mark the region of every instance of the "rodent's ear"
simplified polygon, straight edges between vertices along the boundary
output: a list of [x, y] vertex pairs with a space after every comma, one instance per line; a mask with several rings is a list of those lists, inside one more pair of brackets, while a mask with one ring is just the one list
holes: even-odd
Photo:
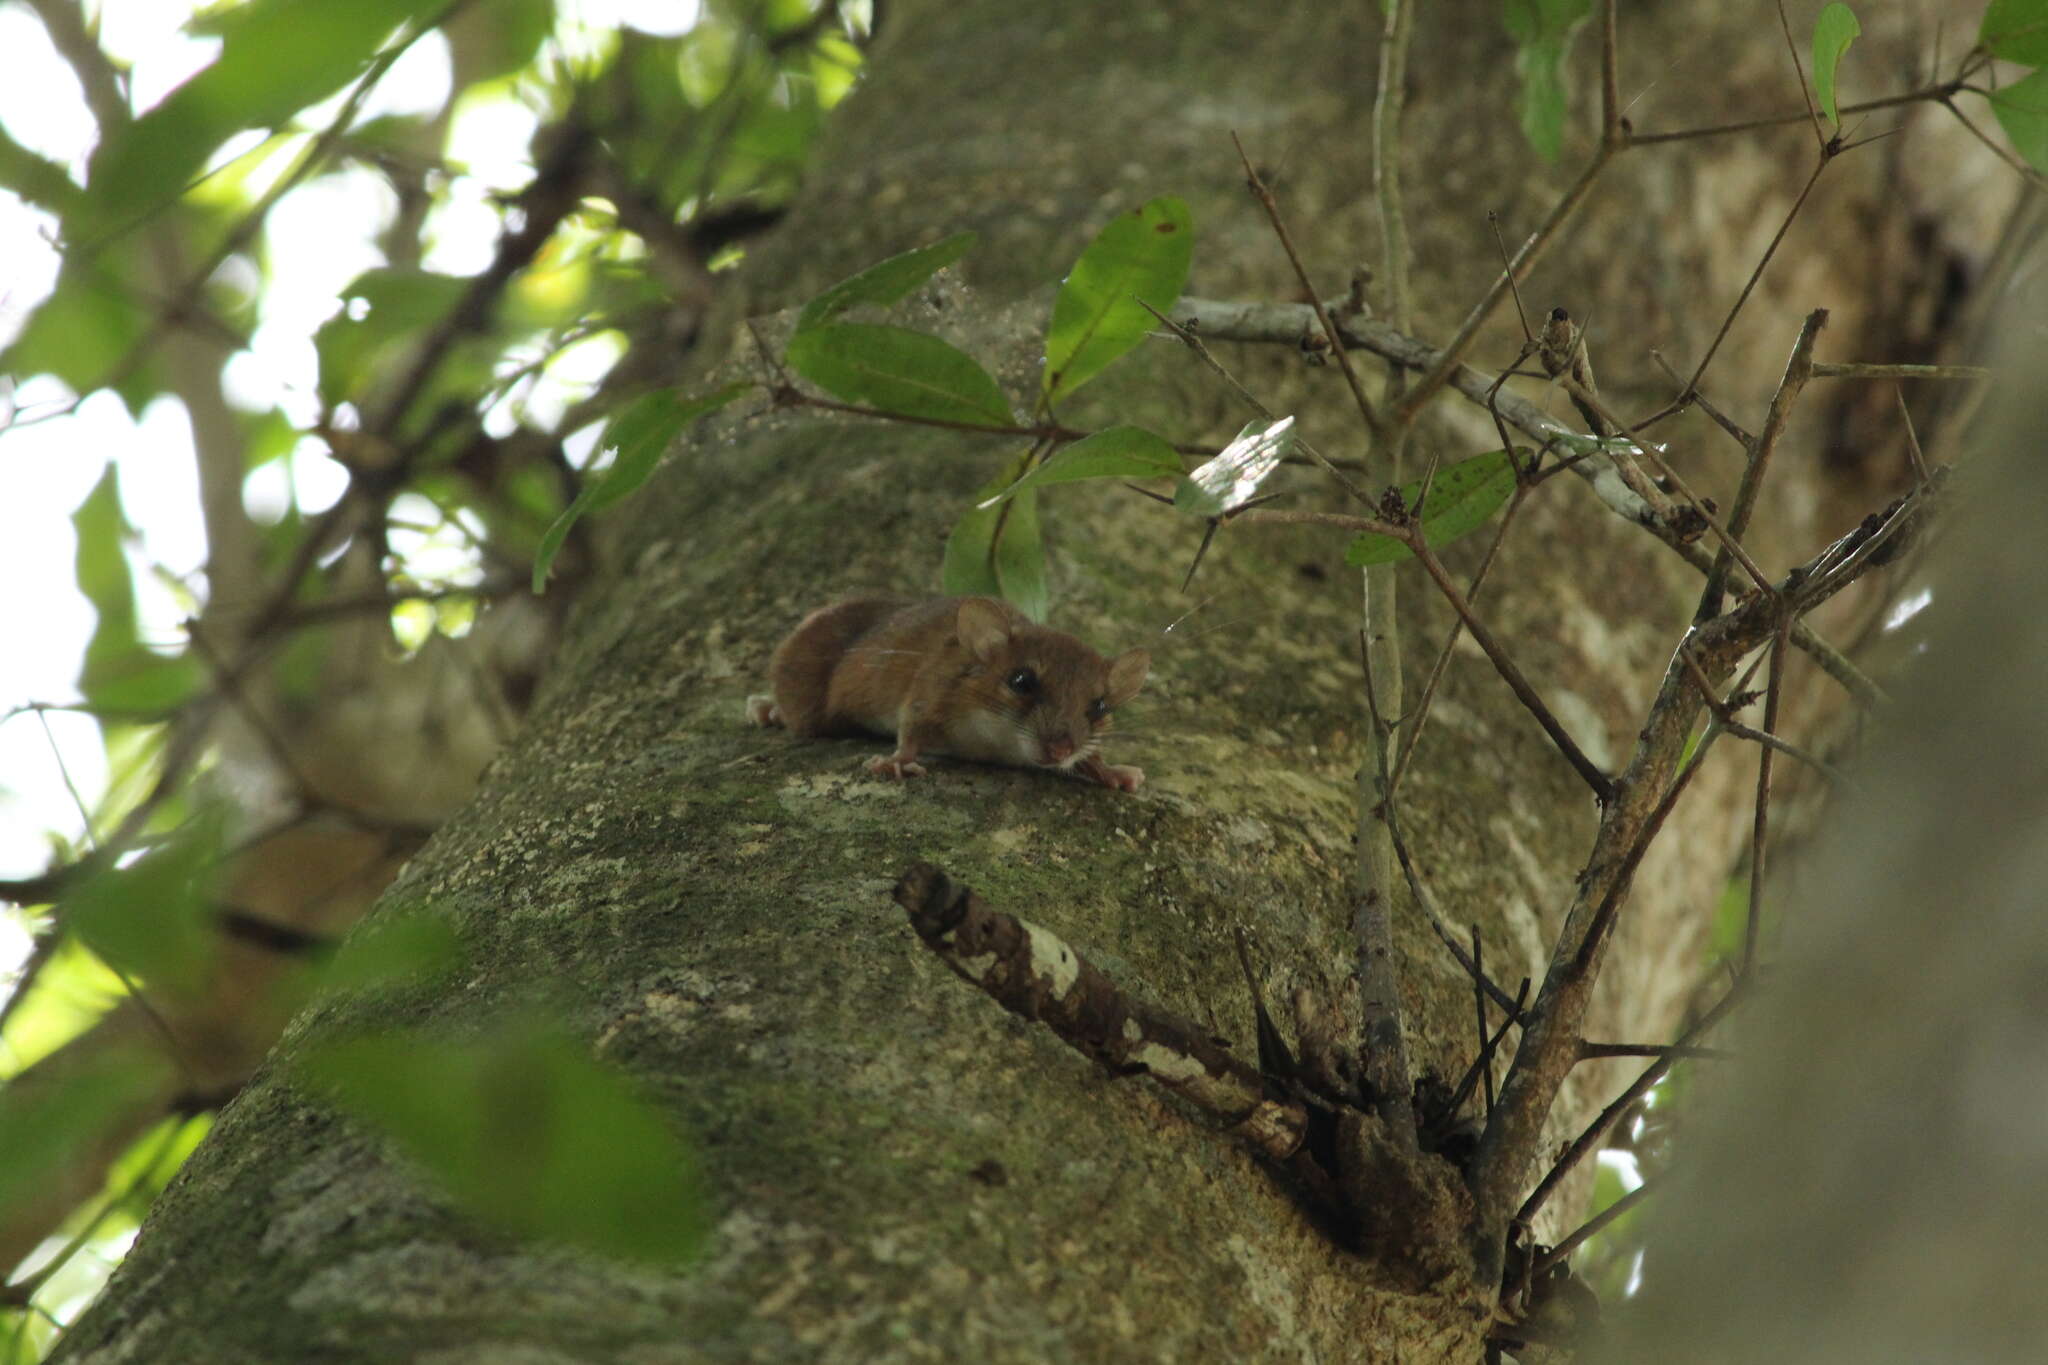
[[1106, 701], [1111, 708], [1120, 705], [1138, 692], [1148, 673], [1150, 661], [1148, 652], [1141, 649], [1133, 649], [1118, 656], [1110, 663]]
[[983, 597], [969, 597], [961, 600], [956, 619], [956, 635], [969, 652], [984, 662], [996, 656], [1008, 643], [1012, 631], [1009, 618], [999, 601]]

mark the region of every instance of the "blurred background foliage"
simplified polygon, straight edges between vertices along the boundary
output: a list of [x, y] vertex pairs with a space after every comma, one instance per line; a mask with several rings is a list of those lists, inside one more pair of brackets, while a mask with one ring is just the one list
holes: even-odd
[[[190, 76], [165, 81], [114, 30], [136, 22], [116, 1], [9, 0], [0, 26], [48, 52], [46, 110], [85, 127], [73, 149], [10, 118], [0, 129], [0, 214], [39, 238], [54, 267], [41, 288], [24, 268], [0, 302], [0, 459], [7, 481], [74, 480], [71, 573], [46, 565], [52, 601], [76, 588], [95, 613], [71, 695], [27, 695], [0, 726], [48, 746], [59, 781], [37, 785], [23, 764], [0, 775], [12, 823], [0, 899], [10, 902], [0, 1059], [0, 1254], [12, 1271], [0, 1314], [7, 1359], [37, 1360], [103, 1280], [152, 1200], [308, 993], [446, 970], [460, 950], [442, 930], [376, 934], [377, 949], [335, 957], [335, 944], [469, 785], [521, 713], [595, 552], [587, 521], [569, 528], [545, 599], [528, 588], [536, 548], [601, 456], [604, 421], [669, 383], [750, 239], [775, 224], [814, 155], [825, 116], [858, 82], [874, 16], [867, 4], [806, 0], [611, 0], [242, 0], [180, 13]], [[323, 1054], [318, 1083], [384, 1127], [490, 1222], [625, 1255], [684, 1256], [695, 1240], [686, 1150], [638, 1109], [628, 1087], [530, 1020], [493, 1044], [371, 1039]], [[190, 434], [147, 449], [99, 449], [167, 426]], [[153, 475], [176, 461], [187, 495], [167, 498]], [[537, 1134], [516, 1163], [491, 1134]], [[606, 1162], [579, 1158], [593, 1134], [609, 1138]]]

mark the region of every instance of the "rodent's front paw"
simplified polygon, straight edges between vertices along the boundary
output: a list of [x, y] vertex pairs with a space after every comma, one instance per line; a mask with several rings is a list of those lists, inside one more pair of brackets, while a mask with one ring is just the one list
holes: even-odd
[[784, 720], [778, 707], [771, 696], [764, 694], [752, 694], [745, 699], [745, 715], [752, 724], [762, 727], [778, 727], [784, 725]]
[[915, 762], [892, 755], [885, 757], [878, 757], [868, 760], [866, 766], [870, 773], [900, 780], [925, 775], [925, 767]]
[[1133, 765], [1110, 765], [1104, 764], [1106, 776], [1105, 784], [1125, 792], [1134, 792], [1144, 783], [1145, 775], [1142, 769]]
[[1134, 792], [1142, 785], [1145, 776], [1142, 769], [1131, 765], [1111, 765], [1092, 755], [1075, 767], [1082, 775], [1103, 785], [1125, 792]]

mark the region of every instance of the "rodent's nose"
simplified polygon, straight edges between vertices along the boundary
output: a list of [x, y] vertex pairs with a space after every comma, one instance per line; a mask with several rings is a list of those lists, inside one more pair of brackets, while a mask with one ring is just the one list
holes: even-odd
[[1044, 744], [1047, 763], [1065, 763], [1076, 751], [1076, 746], [1071, 738], [1062, 736], [1055, 738], [1047, 739]]

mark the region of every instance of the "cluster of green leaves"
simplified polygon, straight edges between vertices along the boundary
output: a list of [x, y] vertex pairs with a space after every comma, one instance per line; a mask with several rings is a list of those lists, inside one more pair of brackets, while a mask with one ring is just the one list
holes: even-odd
[[[1098, 480], [1173, 480], [1172, 505], [1184, 514], [1215, 522], [1247, 506], [1295, 445], [1294, 418], [1249, 423], [1222, 451], [1190, 471], [1167, 438], [1136, 425], [1116, 425], [1061, 444], [1045, 435], [1006, 459], [950, 531], [940, 574], [945, 592], [1004, 596], [1037, 620], [1045, 615], [1047, 594], [1037, 495], [1045, 486]], [[974, 246], [974, 235], [963, 232], [885, 260], [827, 289], [803, 307], [783, 356], [791, 369], [841, 400], [871, 414], [997, 433], [1045, 431], [1022, 422], [996, 380], [978, 361], [937, 336], [894, 325], [842, 321], [855, 308], [882, 309], [899, 303], [939, 270], [962, 259]], [[1047, 332], [1034, 417], [1040, 417], [1136, 347], [1178, 300], [1192, 260], [1193, 224], [1183, 201], [1163, 196], [1109, 222], [1083, 251], [1057, 291]], [[673, 391], [651, 396], [615, 422], [601, 444], [617, 454], [551, 531], [535, 566], [536, 587], [545, 579], [553, 547], [575, 517], [618, 501], [646, 481], [665, 446], [690, 422], [724, 405], [750, 387], [739, 383], [695, 399]], [[1448, 465], [1432, 484], [1422, 527], [1433, 545], [1448, 542], [1480, 526], [1512, 494], [1516, 475], [1506, 451], [1498, 451]], [[1389, 562], [1408, 555], [1407, 545], [1386, 536], [1362, 536], [1346, 556], [1353, 565]], [[1422, 492], [1418, 483], [1400, 491], [1412, 508]]]

